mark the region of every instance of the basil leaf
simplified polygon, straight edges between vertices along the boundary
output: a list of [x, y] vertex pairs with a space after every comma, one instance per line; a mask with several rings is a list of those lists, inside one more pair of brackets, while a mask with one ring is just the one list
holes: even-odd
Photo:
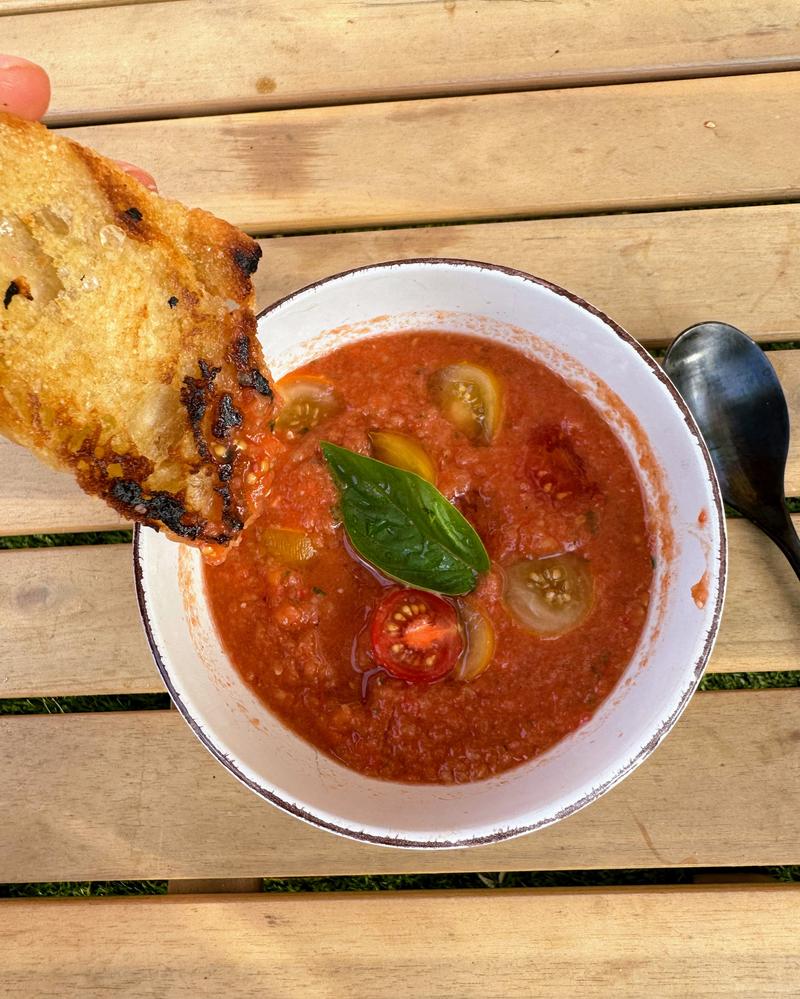
[[345, 527], [352, 545], [362, 557], [390, 577], [418, 588], [451, 595], [465, 595], [475, 587], [478, 573], [490, 569], [490, 560], [478, 535], [466, 519], [433, 485], [417, 475], [327, 442], [320, 442], [321, 450], [341, 494], [341, 507]]

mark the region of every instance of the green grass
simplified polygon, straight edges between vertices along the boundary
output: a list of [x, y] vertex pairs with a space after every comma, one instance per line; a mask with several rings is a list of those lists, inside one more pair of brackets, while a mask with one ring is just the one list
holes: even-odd
[[[279, 892], [298, 893], [303, 892], [413, 890], [503, 888], [602, 887], [690, 884], [701, 869], [654, 868], [650, 869], [630, 869], [504, 872], [448, 874], [414, 874], [349, 877], [264, 879], [262, 886], [263, 892]], [[748, 868], [781, 881], [800, 882], [800, 866]], [[737, 869], [714, 869], [714, 873], [728, 873], [735, 876]]]
[[766, 868], [770, 875], [779, 881], [786, 882], [800, 882], [800, 865], [785, 865]]
[[700, 691], [734, 690], [756, 690], [774, 688], [788, 688], [800, 686], [800, 670], [778, 672], [745, 672], [706, 674], [700, 684]]
[[164, 880], [143, 880], [139, 881], [47, 882], [8, 884], [0, 884], [0, 898], [22, 898], [88, 897], [146, 895], [166, 894], [168, 882]]
[[767, 352], [774, 350], [788, 350], [800, 348], [800, 341], [792, 340], [794, 341], [769, 341], [760, 343], [761, 349]]
[[132, 539], [132, 531], [126, 530], [114, 531], [70, 533], [64, 534], [43, 534], [19, 536], [0, 537], [0, 550], [7, 550], [27, 548], [57, 547], [119, 543], [130, 543]]
[[169, 708], [170, 700], [168, 694], [156, 694], [104, 695], [0, 699], [0, 715], [56, 714], [65, 713], [123, 711], [156, 710]]
[[391, 891], [453, 889], [470, 890], [485, 888], [582, 887], [595, 887], [627, 885], [690, 883], [693, 872], [686, 870], [644, 869], [640, 870], [620, 870], [462, 873], [448, 874], [409, 874], [366, 876], [263, 879], [262, 890], [268, 893], [297, 893], [343, 891]]

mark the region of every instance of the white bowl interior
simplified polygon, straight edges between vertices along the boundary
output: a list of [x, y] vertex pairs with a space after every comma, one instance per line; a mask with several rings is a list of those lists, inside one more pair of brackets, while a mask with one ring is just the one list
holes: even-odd
[[[421, 261], [376, 266], [338, 276], [281, 301], [260, 319], [258, 334], [275, 377], [356, 338], [406, 329], [457, 331], [495, 337], [548, 364], [603, 411], [625, 443], [640, 471], [656, 542], [656, 594], [642, 641], [619, 685], [589, 722], [540, 758], [498, 777], [464, 786], [416, 786], [385, 782], [356, 774], [318, 752], [283, 726], [252, 694], [228, 661], [209, 618], [198, 553], [146, 530], [138, 532], [136, 566], [143, 613], [157, 661], [178, 705], [208, 748], [238, 776], [264, 796], [312, 822], [349, 835], [400, 846], [450, 846], [493, 841], [546, 825], [586, 804], [615, 783], [647, 755], [676, 720], [700, 678], [716, 632], [724, 586], [725, 540], [719, 495], [708, 458], [691, 420], [651, 361], [605, 318], [557, 289], [518, 273], [463, 262]], [[708, 598], [698, 606], [691, 589], [704, 579]]]

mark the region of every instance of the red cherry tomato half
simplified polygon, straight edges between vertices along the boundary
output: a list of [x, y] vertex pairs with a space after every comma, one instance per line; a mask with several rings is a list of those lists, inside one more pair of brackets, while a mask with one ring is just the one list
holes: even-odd
[[428, 683], [441, 679], [454, 667], [463, 649], [463, 642], [455, 607], [437, 595], [413, 589], [398, 588], [388, 591], [373, 613], [370, 633], [373, 657], [377, 663], [393, 676], [406, 681]]
[[526, 462], [526, 471], [531, 482], [545, 493], [555, 504], [592, 498], [597, 492], [597, 486], [589, 480], [583, 460], [576, 452], [570, 436], [562, 427], [555, 425], [545, 425], [534, 431], [529, 440]]

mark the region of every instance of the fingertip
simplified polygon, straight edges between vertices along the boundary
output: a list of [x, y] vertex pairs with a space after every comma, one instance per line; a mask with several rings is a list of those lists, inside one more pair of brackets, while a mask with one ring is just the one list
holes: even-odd
[[37, 120], [45, 114], [49, 105], [51, 93], [50, 81], [47, 73], [42, 67], [21, 57], [0, 54], [0, 110], [7, 111], [30, 120]]

